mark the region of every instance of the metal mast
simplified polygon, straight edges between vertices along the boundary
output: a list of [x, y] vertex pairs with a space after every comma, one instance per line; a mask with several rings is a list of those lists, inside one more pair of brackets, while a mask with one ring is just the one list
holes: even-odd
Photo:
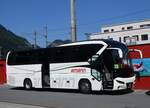
[[37, 32], [35, 30], [34, 35], [34, 47], [36, 50], [37, 46]]
[[70, 3], [71, 7], [71, 38], [72, 42], [76, 42], [77, 39], [76, 34], [76, 22], [75, 9], [75, 0], [71, 0], [71, 5]]

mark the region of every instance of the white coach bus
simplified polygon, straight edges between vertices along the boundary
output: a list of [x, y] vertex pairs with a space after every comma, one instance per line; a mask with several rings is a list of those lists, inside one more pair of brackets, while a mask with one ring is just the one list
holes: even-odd
[[7, 84], [12, 86], [23, 87], [26, 89], [37, 88], [50, 88], [73, 89], [78, 89], [84, 93], [89, 93], [90, 91], [111, 90], [119, 90], [131, 88], [135, 78], [132, 67], [130, 59], [128, 57], [128, 48], [124, 44], [111, 40], [94, 40], [90, 41], [86, 41], [67, 44], [61, 45], [57, 47], [37, 49], [35, 50], [22, 51], [14, 52], [9, 52], [7, 56], [6, 64], [7, 70]]

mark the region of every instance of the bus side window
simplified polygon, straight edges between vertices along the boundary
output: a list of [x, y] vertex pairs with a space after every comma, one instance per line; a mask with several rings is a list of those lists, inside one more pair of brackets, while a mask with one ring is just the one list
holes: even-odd
[[10, 53], [8, 59], [8, 65], [15, 65], [16, 63], [16, 55], [14, 53]]
[[92, 69], [92, 72], [91, 73], [93, 77], [99, 81], [101, 80], [101, 78], [100, 71], [99, 73], [96, 69]]

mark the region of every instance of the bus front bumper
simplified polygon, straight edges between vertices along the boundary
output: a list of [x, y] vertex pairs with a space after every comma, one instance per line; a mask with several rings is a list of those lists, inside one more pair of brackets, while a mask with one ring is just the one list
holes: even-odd
[[114, 79], [114, 86], [113, 90], [119, 90], [128, 89], [132, 89], [133, 83], [134, 85], [135, 77], [134, 75], [133, 77], [127, 78], [123, 78], [117, 77], [119, 78]]

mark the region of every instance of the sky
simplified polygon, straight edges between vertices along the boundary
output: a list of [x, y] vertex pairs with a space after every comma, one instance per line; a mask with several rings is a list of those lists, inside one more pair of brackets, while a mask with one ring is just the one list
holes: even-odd
[[[61, 39], [63, 40], [70, 39], [70, 0], [0, 0], [0, 24], [2, 25], [13, 32], [18, 35], [26, 38], [29, 42], [34, 43], [34, 36], [33, 34], [36, 30], [37, 34], [37, 42], [39, 46], [44, 47], [45, 47], [44, 28], [47, 24], [48, 30], [48, 41], [51, 42], [57, 39]], [[150, 0], [76, 0], [76, 8], [77, 30], [77, 37], [78, 41], [84, 40], [88, 39], [85, 33], [95, 33], [100, 32], [100, 27], [104, 25], [115, 24], [134, 21], [146, 19], [150, 19]]]

